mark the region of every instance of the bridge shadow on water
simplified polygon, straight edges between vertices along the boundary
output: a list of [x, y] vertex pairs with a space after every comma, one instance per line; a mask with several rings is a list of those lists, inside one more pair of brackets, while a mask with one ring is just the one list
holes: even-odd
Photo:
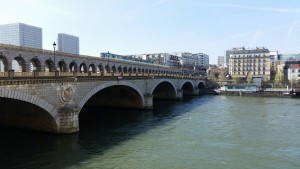
[[154, 100], [154, 110], [108, 109], [110, 108], [99, 108], [85, 107], [79, 116], [80, 132], [75, 134], [63, 135], [59, 135], [26, 131], [3, 128], [0, 128], [0, 168], [66, 168], [74, 166], [91, 158], [96, 155], [100, 155], [111, 148], [117, 146], [125, 141], [156, 127], [163, 125], [171, 121], [174, 117], [179, 116], [200, 106], [210, 99], [203, 97], [186, 98], [182, 101]]

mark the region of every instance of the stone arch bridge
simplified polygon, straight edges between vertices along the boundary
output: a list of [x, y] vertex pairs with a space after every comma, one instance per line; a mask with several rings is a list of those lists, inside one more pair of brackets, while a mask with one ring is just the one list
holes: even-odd
[[85, 105], [105, 107], [119, 107], [141, 109], [152, 109], [153, 105], [153, 99], [166, 99], [181, 100], [184, 95], [199, 95], [205, 87], [205, 81], [198, 79], [189, 79], [169, 77], [141, 77], [137, 78], [123, 77], [82, 78], [70, 77], [71, 78], [51, 79], [20, 79], [0, 80], [0, 124], [7, 126], [19, 128], [24, 128], [55, 133], [71, 133], [79, 131], [79, 114]]
[[[142, 109], [152, 109], [153, 105], [153, 99], [166, 99], [181, 100], [184, 95], [199, 95], [207, 84], [204, 78], [187, 75], [183, 74], [182, 70], [159, 65], [105, 58], [69, 54], [57, 52], [56, 54], [52, 51], [0, 44], [0, 125], [37, 130], [55, 133], [71, 133], [79, 131], [79, 114], [84, 106], [115, 107]], [[12, 68], [17, 66], [18, 70]]]

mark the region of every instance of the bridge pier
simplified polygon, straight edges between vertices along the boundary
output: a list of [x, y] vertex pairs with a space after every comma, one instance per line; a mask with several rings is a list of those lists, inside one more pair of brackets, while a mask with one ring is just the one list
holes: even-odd
[[196, 87], [195, 86], [193, 95], [195, 96], [199, 96], [200, 94], [199, 93], [199, 89], [200, 88]]
[[145, 94], [144, 97], [144, 109], [153, 109], [153, 95], [151, 94]]
[[183, 90], [182, 89], [178, 89], [177, 92], [177, 94], [176, 99], [179, 100], [183, 100]]
[[59, 117], [58, 132], [59, 133], [63, 134], [74, 133], [79, 131], [79, 122], [77, 108], [73, 107], [63, 107], [58, 110]]

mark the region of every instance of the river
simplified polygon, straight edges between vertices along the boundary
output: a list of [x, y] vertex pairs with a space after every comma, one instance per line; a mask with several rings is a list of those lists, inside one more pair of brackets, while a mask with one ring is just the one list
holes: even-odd
[[226, 168], [237, 169], [258, 168], [265, 169], [269, 168], [286, 169], [300, 168], [300, 99], [232, 96], [204, 96], [190, 98], [183, 101], [154, 101], [155, 108], [149, 111], [139, 110], [99, 109], [86, 108], [80, 115], [80, 132], [75, 134], [59, 135], [10, 129], [0, 127], [0, 169], [8, 168], [25, 169], [35, 168], [54, 169], [122, 168], [129, 169], [153, 169], [192, 169], [205, 168], [222, 169]]

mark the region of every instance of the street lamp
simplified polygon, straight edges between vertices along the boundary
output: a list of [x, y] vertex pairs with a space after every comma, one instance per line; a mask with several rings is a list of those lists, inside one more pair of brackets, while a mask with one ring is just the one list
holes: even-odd
[[56, 70], [56, 66], [55, 57], [55, 51], [56, 43], [54, 41], [53, 45], [54, 53], [54, 70]]

